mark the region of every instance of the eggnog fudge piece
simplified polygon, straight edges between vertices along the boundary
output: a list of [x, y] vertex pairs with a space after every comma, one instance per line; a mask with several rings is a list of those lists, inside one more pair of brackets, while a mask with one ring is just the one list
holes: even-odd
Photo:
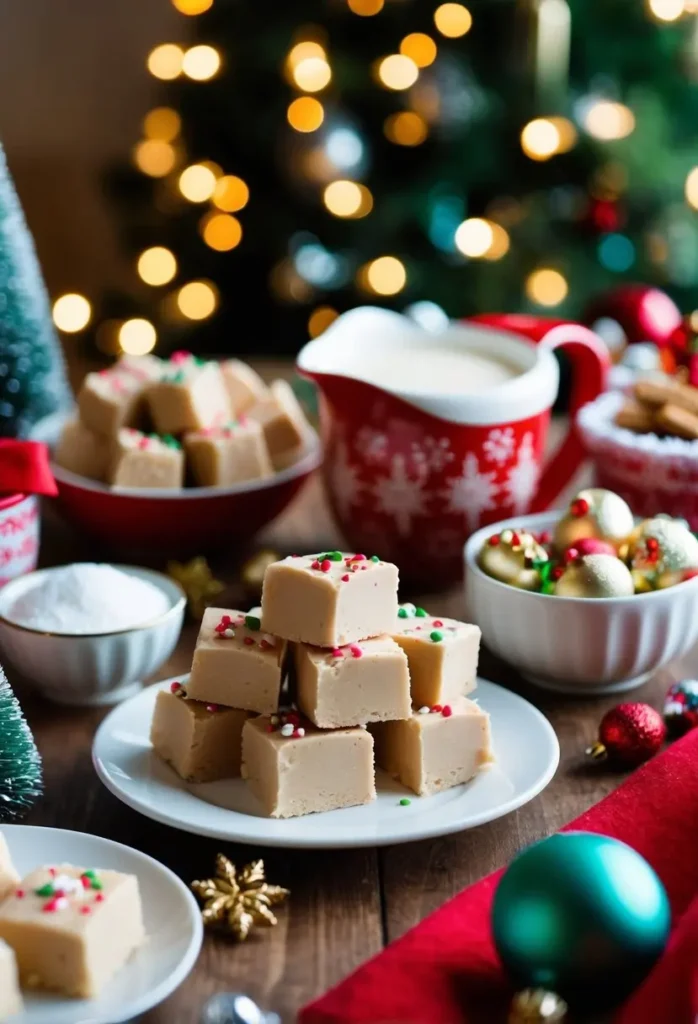
[[375, 739], [376, 764], [419, 795], [428, 795], [468, 781], [475, 776], [482, 766], [493, 760], [490, 742], [489, 717], [472, 701], [460, 696], [450, 705], [423, 706], [405, 720], [380, 723], [368, 726]]
[[159, 437], [155, 435], [148, 435], [131, 428], [122, 428], [118, 433], [112, 451], [112, 455], [108, 475], [109, 481], [113, 487], [124, 488], [182, 488], [184, 480], [184, 454], [180, 444], [171, 436]]
[[160, 690], [157, 696], [151, 729], [151, 741], [155, 752], [185, 780], [191, 782], [205, 782], [240, 776], [242, 728], [250, 712], [189, 699], [182, 684], [172, 683], [170, 690]]
[[301, 407], [291, 387], [286, 381], [276, 380], [269, 386], [268, 395], [249, 408], [249, 416], [259, 421], [263, 428], [272, 463], [276, 469], [281, 469], [293, 462], [297, 454], [307, 444], [309, 425]]
[[88, 478], [100, 481], [105, 479], [110, 453], [109, 441], [102, 435], [96, 433], [88, 428], [78, 419], [73, 419], [66, 422], [61, 434], [55, 453], [55, 462], [60, 466], [70, 471]]
[[0, 906], [0, 935], [15, 951], [22, 987], [45, 989], [76, 997], [92, 998], [98, 995], [103, 987], [123, 966], [145, 937], [137, 877], [109, 870], [88, 869], [63, 864], [53, 867], [40, 867], [26, 876], [15, 891]]
[[0, 832], [0, 903], [17, 884], [20, 877], [15, 868], [12, 862], [8, 846], [4, 836]]
[[316, 555], [290, 556], [268, 566], [264, 577], [261, 603], [263, 628], [268, 632], [286, 639], [329, 648], [339, 647], [370, 637], [393, 633], [397, 616], [398, 569], [394, 564], [382, 561], [376, 556], [352, 555], [334, 551]]
[[176, 353], [169, 362], [161, 379], [147, 390], [147, 398], [150, 410], [157, 432], [161, 434], [178, 434], [224, 424], [231, 419], [231, 410], [227, 392], [218, 363], [204, 361], [188, 353]]
[[238, 359], [232, 359], [222, 362], [220, 366], [234, 416], [239, 416], [249, 410], [254, 404], [267, 396], [268, 392], [267, 386], [259, 375], [249, 365]]
[[318, 727], [328, 729], [357, 726], [371, 722], [407, 718], [411, 715], [410, 682], [406, 655], [389, 636], [381, 636], [333, 649], [327, 649], [301, 644], [295, 646], [295, 665], [296, 701], [301, 711]]
[[0, 1021], [4, 1021], [11, 1016], [20, 1012], [24, 1008], [19, 988], [18, 973], [14, 950], [0, 939]]
[[144, 396], [146, 388], [161, 376], [163, 364], [162, 360], [151, 356], [125, 357], [111, 369], [87, 374], [78, 393], [78, 406], [81, 420], [85, 426], [100, 434], [112, 438], [122, 426], [138, 426], [144, 411]]
[[194, 655], [190, 678], [186, 688], [188, 697], [197, 700], [262, 713], [274, 713], [278, 709], [287, 644], [281, 639], [261, 630], [259, 617], [235, 610], [209, 607], [204, 613]]
[[475, 688], [481, 633], [479, 627], [447, 618], [431, 616], [422, 609], [410, 604], [402, 604], [398, 612], [397, 627], [391, 631], [394, 639], [407, 655], [411, 682], [412, 702], [417, 706], [452, 703], [455, 699], [470, 692]]
[[199, 486], [226, 486], [247, 480], [265, 477], [273, 472], [262, 428], [258, 421], [245, 417], [221, 427], [213, 427], [186, 434], [184, 438], [184, 446], [195, 481]]
[[292, 713], [249, 719], [243, 728], [241, 773], [269, 816], [285, 818], [368, 803], [376, 798], [372, 738], [366, 729], [356, 728], [328, 731], [319, 730], [298, 714]]

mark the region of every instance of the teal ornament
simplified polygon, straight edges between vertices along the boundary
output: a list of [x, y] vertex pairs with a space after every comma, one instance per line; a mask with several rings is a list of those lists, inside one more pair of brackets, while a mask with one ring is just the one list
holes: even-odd
[[494, 897], [492, 923], [494, 940], [503, 965], [517, 986], [552, 990], [574, 1005], [597, 1008], [618, 1003], [642, 981], [662, 953], [668, 939], [670, 927], [670, 906], [662, 882], [646, 860], [626, 844], [605, 836], [583, 832], [568, 832], [551, 836], [525, 849], [517, 856], [501, 878]]

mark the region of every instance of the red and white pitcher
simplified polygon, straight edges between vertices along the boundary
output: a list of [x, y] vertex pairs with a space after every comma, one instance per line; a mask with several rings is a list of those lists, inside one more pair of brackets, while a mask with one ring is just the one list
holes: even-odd
[[331, 507], [351, 548], [397, 562], [402, 577], [425, 588], [441, 586], [461, 576], [463, 543], [472, 531], [500, 519], [548, 507], [571, 478], [585, 455], [573, 425], [550, 462], [543, 461], [550, 411], [558, 391], [559, 375], [553, 349], [565, 349], [573, 368], [571, 415], [603, 390], [610, 361], [605, 346], [590, 330], [578, 324], [520, 315], [489, 315], [455, 324], [439, 335], [429, 334], [402, 315], [378, 308], [362, 307], [344, 314], [319, 338], [306, 345], [298, 356], [298, 372], [318, 384], [325, 454], [324, 474]]

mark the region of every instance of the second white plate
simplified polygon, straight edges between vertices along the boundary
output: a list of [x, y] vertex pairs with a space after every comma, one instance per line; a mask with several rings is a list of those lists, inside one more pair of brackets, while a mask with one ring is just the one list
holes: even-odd
[[[491, 682], [479, 678], [475, 697], [490, 716], [497, 764], [479, 774], [473, 781], [430, 797], [417, 797], [382, 772], [377, 773], [378, 798], [372, 804], [289, 819], [273, 819], [264, 815], [259, 804], [241, 779], [194, 785], [185, 783], [154, 755], [148, 739], [156, 691], [169, 686], [171, 679], [154, 685], [116, 707], [101, 724], [93, 743], [93, 762], [100, 779], [115, 796], [144, 815], [171, 826], [204, 836], [272, 847], [307, 848], [336, 848], [389, 845], [438, 836], [471, 828], [502, 816], [530, 801], [549, 783], [559, 763], [559, 745], [553, 728], [541, 712], [523, 698]], [[412, 803], [401, 807], [399, 800], [407, 795]]]

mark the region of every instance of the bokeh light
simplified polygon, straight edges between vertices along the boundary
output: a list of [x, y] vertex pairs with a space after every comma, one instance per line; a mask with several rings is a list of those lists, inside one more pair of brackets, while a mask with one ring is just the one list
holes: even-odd
[[565, 277], [557, 270], [550, 268], [538, 268], [527, 277], [525, 284], [525, 291], [528, 298], [537, 305], [548, 307], [553, 307], [560, 304], [566, 298], [569, 288]]
[[178, 44], [166, 43], [154, 48], [147, 57], [147, 68], [153, 76], [161, 80], [174, 80], [181, 74], [184, 54], [182, 49]]
[[211, 248], [220, 252], [230, 251], [239, 245], [243, 233], [240, 221], [235, 217], [227, 213], [214, 213], [209, 214], [202, 218], [201, 227], [201, 234], [206, 244]]
[[687, 176], [684, 188], [686, 200], [691, 207], [698, 210], [698, 167], [694, 167]]
[[181, 119], [179, 115], [174, 109], [167, 107], [158, 107], [150, 111], [145, 117], [143, 123], [144, 135], [148, 138], [162, 141], [170, 142], [177, 137], [181, 129]]
[[603, 236], [599, 242], [598, 249], [599, 262], [609, 270], [620, 273], [628, 271], [635, 261], [635, 248], [632, 242], [627, 236], [617, 233], [610, 233]]
[[598, 100], [589, 105], [583, 115], [583, 123], [586, 130], [589, 134], [601, 141], [609, 141], [621, 139], [631, 134], [635, 126], [635, 118], [633, 113], [628, 107], [621, 103], [607, 100]]
[[209, 10], [213, 5], [214, 0], [172, 0], [173, 6], [181, 13], [185, 15], [192, 16], [199, 15]]
[[330, 66], [324, 57], [316, 56], [307, 56], [293, 67], [292, 76], [297, 88], [310, 93], [318, 92], [325, 88], [331, 80], [332, 74]]
[[423, 68], [432, 64], [437, 56], [437, 46], [433, 39], [425, 33], [417, 32], [413, 32], [404, 37], [400, 44], [400, 53], [408, 57], [416, 64], [418, 68]]
[[144, 282], [152, 286], [159, 286], [170, 282], [175, 276], [177, 272], [177, 262], [173, 253], [165, 247], [156, 246], [144, 250], [138, 258], [137, 266], [138, 274]]
[[380, 13], [384, 6], [385, 0], [347, 0], [348, 7], [354, 13], [360, 16], [368, 17]]
[[178, 183], [181, 194], [192, 203], [204, 202], [213, 195], [216, 187], [216, 175], [210, 167], [201, 163], [192, 165], [183, 170], [179, 177]]
[[329, 306], [318, 306], [311, 314], [308, 321], [308, 331], [311, 338], [316, 338], [324, 332], [339, 315], [337, 310]]
[[177, 161], [175, 149], [167, 142], [154, 139], [147, 139], [137, 144], [133, 153], [134, 162], [142, 172], [152, 177], [163, 177], [172, 171]]
[[384, 121], [384, 132], [389, 141], [404, 146], [416, 146], [424, 142], [428, 135], [428, 125], [422, 116], [412, 111], [402, 111], [391, 115]]
[[673, 22], [680, 18], [685, 9], [685, 0], [648, 0], [648, 6], [651, 13], [659, 20], [665, 22]]
[[393, 256], [382, 256], [366, 264], [359, 272], [359, 281], [365, 288], [378, 294], [387, 296], [396, 294], [404, 288], [407, 278], [405, 266], [399, 259]]
[[396, 91], [405, 90], [414, 84], [419, 74], [419, 69], [413, 60], [403, 54], [392, 54], [379, 61], [377, 68], [377, 75], [379, 80], [385, 87]]
[[472, 16], [467, 8], [461, 4], [448, 2], [441, 5], [434, 11], [434, 23], [441, 34], [449, 38], [457, 38], [467, 34], [472, 25]]
[[321, 102], [312, 96], [302, 96], [292, 101], [287, 110], [287, 119], [292, 128], [300, 132], [307, 133], [315, 131], [322, 125], [324, 118], [324, 109]]
[[219, 53], [214, 47], [204, 44], [189, 48], [185, 53], [182, 60], [182, 72], [191, 79], [197, 81], [203, 81], [211, 79], [219, 71], [221, 64], [221, 58]]
[[202, 281], [192, 281], [182, 287], [177, 294], [177, 305], [182, 314], [189, 319], [196, 320], [207, 319], [215, 310], [218, 303], [217, 291], [210, 282]]
[[225, 175], [217, 180], [212, 197], [213, 204], [219, 209], [226, 212], [237, 212], [245, 207], [249, 199], [249, 188], [243, 179], [234, 175]]
[[157, 339], [157, 334], [152, 322], [142, 318], [134, 318], [125, 321], [119, 330], [118, 335], [119, 346], [123, 352], [132, 355], [145, 355], [154, 349]]
[[331, 213], [338, 217], [349, 218], [359, 218], [367, 215], [373, 207], [373, 196], [366, 186], [350, 180], [337, 180], [327, 185], [323, 194], [323, 200], [326, 207]]
[[66, 333], [75, 333], [84, 329], [89, 323], [92, 311], [88, 299], [79, 293], [66, 293], [54, 301], [52, 314], [55, 326], [60, 330]]
[[471, 258], [479, 258], [484, 256], [491, 246], [494, 240], [494, 233], [491, 221], [481, 218], [468, 218], [459, 225], [455, 233], [455, 243], [460, 252]]
[[537, 161], [547, 160], [559, 151], [560, 143], [560, 133], [556, 125], [550, 120], [546, 118], [536, 118], [526, 124], [521, 133], [520, 139], [523, 152], [530, 158]]

